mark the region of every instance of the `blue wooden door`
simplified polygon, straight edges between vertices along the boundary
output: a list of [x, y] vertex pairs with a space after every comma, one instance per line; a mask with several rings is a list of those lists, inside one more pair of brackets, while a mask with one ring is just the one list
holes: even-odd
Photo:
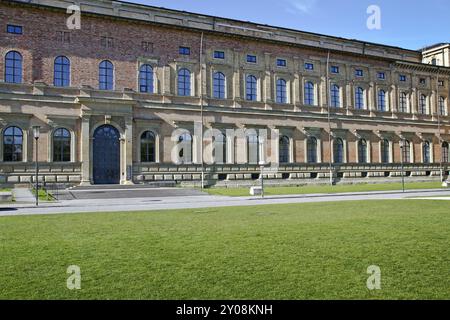
[[93, 140], [93, 175], [95, 184], [120, 184], [120, 135], [117, 129], [109, 125], [103, 125], [95, 130]]

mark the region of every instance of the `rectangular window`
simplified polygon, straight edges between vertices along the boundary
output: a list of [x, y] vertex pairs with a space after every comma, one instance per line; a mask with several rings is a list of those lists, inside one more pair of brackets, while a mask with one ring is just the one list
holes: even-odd
[[22, 26], [12, 25], [7, 25], [7, 32], [12, 34], [16, 34], [20, 35], [23, 34], [23, 28]]
[[384, 72], [378, 72], [378, 79], [383, 80], [387, 79], [386, 78], [386, 76]]
[[444, 81], [443, 80], [439, 80], [438, 83], [439, 86], [444, 86]]
[[254, 55], [247, 55], [247, 62], [250, 63], [257, 63], [257, 57]]
[[339, 72], [339, 67], [337, 66], [331, 66], [330, 71], [332, 72], [330, 73], [338, 74]]
[[421, 85], [425, 85], [426, 83], [426, 79], [424, 78], [420, 78], [419, 82]]
[[225, 55], [224, 51], [214, 51], [214, 58], [217, 59], [225, 59]]
[[101, 46], [107, 48], [113, 48], [114, 46], [114, 39], [111, 37], [101, 37]]
[[408, 79], [407, 78], [405, 75], [400, 75], [399, 77], [399, 81], [404, 82]]
[[286, 67], [287, 65], [287, 61], [284, 59], [277, 59], [277, 66], [280, 67]]
[[70, 43], [71, 41], [71, 33], [69, 32], [61, 31], [57, 31], [56, 36], [56, 41], [63, 43]]
[[190, 48], [188, 47], [179, 47], [179, 54], [182, 55], [190, 55]]
[[314, 64], [312, 63], [305, 63], [305, 70], [314, 70]]
[[355, 76], [358, 77], [363, 77], [364, 75], [363, 70], [359, 69], [355, 70]]
[[148, 52], [153, 52], [153, 43], [146, 41], [142, 41], [142, 47], [143, 51]]

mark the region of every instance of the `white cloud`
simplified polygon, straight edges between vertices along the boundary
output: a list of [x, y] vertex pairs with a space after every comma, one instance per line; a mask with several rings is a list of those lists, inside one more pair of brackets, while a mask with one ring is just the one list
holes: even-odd
[[310, 14], [313, 8], [315, 7], [317, 0], [286, 0], [287, 2], [286, 10], [290, 13], [297, 14], [295, 13]]

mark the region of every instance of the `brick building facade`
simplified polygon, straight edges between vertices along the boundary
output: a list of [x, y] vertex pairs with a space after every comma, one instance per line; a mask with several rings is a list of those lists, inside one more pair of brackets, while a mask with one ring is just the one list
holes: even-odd
[[[276, 162], [278, 170], [266, 174], [273, 183], [294, 184], [327, 181], [331, 175], [338, 181], [381, 181], [399, 179], [403, 162], [408, 179], [437, 179], [448, 176], [450, 131], [449, 116], [449, 61], [445, 59], [449, 46], [444, 44], [417, 51], [201, 15], [115, 1], [97, 0], [81, 5], [81, 29], [67, 28], [69, 1], [60, 0], [0, 1], [0, 184], [27, 183], [33, 179], [35, 146], [31, 128], [39, 125], [41, 132], [38, 154], [42, 181], [72, 184], [183, 182], [192, 183], [200, 181], [202, 141], [194, 132], [200, 122], [203, 108], [203, 133], [215, 128], [215, 137], [204, 137], [203, 144], [206, 178], [211, 184], [242, 184], [258, 178], [260, 161]], [[275, 142], [258, 137], [264, 129], [277, 138]], [[217, 149], [223, 150], [223, 161], [217, 161]], [[242, 138], [228, 134], [227, 130], [243, 133]], [[174, 163], [174, 149], [176, 157], [182, 163]], [[256, 149], [255, 160], [249, 154]]]

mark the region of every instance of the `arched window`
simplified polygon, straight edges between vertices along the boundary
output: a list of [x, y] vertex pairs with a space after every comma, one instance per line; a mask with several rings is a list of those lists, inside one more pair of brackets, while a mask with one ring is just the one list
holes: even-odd
[[214, 98], [219, 99], [225, 99], [226, 97], [225, 75], [221, 72], [215, 72], [213, 76], [213, 94]]
[[290, 161], [290, 141], [288, 137], [286, 136], [282, 136], [279, 140], [279, 163], [289, 163]]
[[100, 63], [99, 68], [99, 89], [102, 90], [113, 90], [114, 88], [114, 68], [113, 64], [109, 61], [105, 60]]
[[277, 80], [276, 89], [276, 99], [277, 103], [283, 104], [287, 103], [287, 90], [286, 81], [283, 79], [279, 79]]
[[13, 126], [14, 127], [9, 127], [4, 130], [3, 135], [3, 161], [8, 162], [19, 162], [23, 160], [23, 133], [21, 129]]
[[250, 75], [246, 77], [246, 100], [251, 101], [256, 101], [257, 99], [257, 80], [255, 76], [251, 75]]
[[156, 138], [155, 134], [151, 131], [145, 131], [141, 136], [140, 140], [141, 150], [141, 162], [150, 163], [155, 162], [156, 160]]
[[423, 156], [423, 163], [425, 163], [427, 164], [431, 162], [430, 151], [430, 143], [427, 141], [426, 140], [423, 144], [422, 148]]
[[317, 163], [317, 139], [314, 137], [309, 137], [307, 140], [307, 162], [310, 163]]
[[63, 56], [60, 56], [55, 59], [54, 64], [54, 86], [59, 87], [66, 87], [70, 86], [70, 61], [67, 57]]
[[403, 92], [400, 93], [399, 104], [399, 112], [403, 113], [407, 113], [408, 111], [408, 98], [407, 93]]
[[153, 68], [150, 64], [145, 64], [140, 67], [139, 76], [139, 91], [143, 93], [154, 93], [154, 75]]
[[388, 140], [386, 139], [385, 139], [381, 141], [381, 151], [380, 149], [381, 155], [381, 162], [384, 163], [389, 163], [390, 161], [390, 144]]
[[366, 140], [362, 139], [358, 141], [358, 157], [359, 163], [363, 164], [368, 162], [367, 155], [368, 151], [367, 147], [367, 143]]
[[338, 108], [340, 108], [340, 88], [338, 85], [334, 84], [331, 87], [331, 107]]
[[410, 163], [411, 161], [411, 151], [410, 142], [408, 140], [404, 140], [403, 144], [402, 153], [403, 158], [403, 162]]
[[304, 87], [304, 104], [307, 105], [311, 106], [315, 105], [314, 89], [314, 85], [313, 82], [309, 81], [306, 81]]
[[54, 131], [53, 136], [53, 162], [71, 162], [71, 135], [68, 130], [63, 128], [59, 128]]
[[426, 96], [422, 94], [420, 97], [419, 102], [419, 113], [422, 114], [427, 114], [427, 98]]
[[342, 139], [341, 138], [337, 138], [334, 142], [334, 162], [338, 164], [343, 163], [344, 161], [344, 144]]
[[449, 144], [447, 142], [443, 142], [442, 147], [442, 162], [444, 163], [448, 163], [449, 161]]
[[178, 95], [181, 96], [190, 96], [191, 94], [191, 73], [188, 69], [184, 68], [179, 70], [178, 75]]
[[260, 158], [259, 150], [260, 144], [259, 146], [260, 140], [256, 133], [252, 133], [247, 136], [247, 154], [248, 164], [259, 164]]
[[214, 162], [217, 164], [225, 164], [227, 161], [227, 151], [226, 136], [224, 133], [220, 132], [217, 136], [213, 136], [214, 142], [213, 140], [214, 145], [213, 154]]
[[441, 116], [445, 116], [447, 114], [446, 109], [446, 99], [444, 97], [440, 96], [439, 99], [439, 113]]
[[360, 87], [357, 87], [355, 93], [355, 108], [360, 110], [363, 109], [364, 109], [364, 89]]
[[192, 136], [188, 133], [183, 133], [183, 134], [179, 136], [179, 142], [181, 145], [181, 149], [179, 153], [179, 156], [182, 163], [192, 163]]
[[11, 51], [6, 54], [5, 59], [5, 82], [10, 83], [22, 83], [22, 56], [19, 52], [15, 51]]
[[379, 90], [378, 93], [378, 110], [383, 112], [387, 111], [386, 104], [386, 92], [383, 90]]

